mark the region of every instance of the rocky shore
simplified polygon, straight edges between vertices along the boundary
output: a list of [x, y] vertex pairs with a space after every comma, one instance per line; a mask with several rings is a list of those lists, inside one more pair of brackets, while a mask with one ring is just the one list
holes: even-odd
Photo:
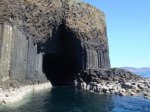
[[84, 71], [78, 74], [75, 81], [75, 85], [77, 88], [86, 90], [97, 93], [102, 94], [113, 94], [123, 96], [129, 96], [142, 95], [146, 98], [150, 98], [150, 79], [143, 78], [137, 75], [125, 70], [121, 69], [114, 68], [110, 68], [110, 69], [90, 70]]
[[16, 88], [12, 88], [6, 89], [4, 90], [0, 88], [0, 105], [2, 105], [14, 103], [23, 99], [25, 95], [27, 95], [29, 93], [33, 92], [37, 92], [41, 90], [48, 89], [52, 87], [50, 83], [51, 82], [46, 82], [48, 83], [38, 84], [30, 85]]
[[[76, 88], [77, 86], [77, 88], [100, 94], [111, 94], [123, 96], [135, 96], [142, 95], [146, 98], [150, 98], [150, 79], [143, 78], [135, 74], [123, 69], [114, 68], [111, 68], [107, 69], [91, 69], [83, 71], [80, 73], [76, 75], [76, 79], [74, 82]], [[49, 81], [48, 83], [38, 84], [38, 83], [30, 85], [26, 85], [18, 86], [16, 84], [14, 88], [12, 85], [11, 87], [9, 82], [9, 87], [8, 89], [6, 85], [2, 85], [6, 88], [0, 88], [0, 104], [8, 104], [13, 103], [19, 101], [23, 99], [25, 95], [34, 91], [38, 92], [36, 91], [47, 89], [52, 87], [52, 86]]]

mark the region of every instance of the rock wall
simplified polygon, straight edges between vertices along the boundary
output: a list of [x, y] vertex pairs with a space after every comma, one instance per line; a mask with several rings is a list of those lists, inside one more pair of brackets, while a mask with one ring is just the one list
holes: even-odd
[[8, 23], [5, 23], [1, 24], [1, 32], [3, 32], [1, 35], [1, 40], [2, 38], [0, 49], [1, 47], [1, 55], [0, 68], [1, 66], [0, 73], [1, 81], [5, 81], [9, 79], [15, 80], [23, 83], [26, 83], [26, 81], [30, 81], [30, 83], [40, 83], [47, 81], [47, 80], [46, 76], [42, 73], [42, 56], [41, 52], [39, 55], [37, 52], [37, 47], [33, 42], [31, 39], [27, 39], [25, 35], [23, 35], [14, 25], [13, 27]]
[[85, 62], [85, 69], [91, 69], [96, 68], [94, 69], [104, 68], [108, 68], [110, 67], [109, 54], [108, 41], [106, 31], [105, 17], [103, 12], [93, 7], [88, 4], [84, 3], [79, 3], [77, 4], [76, 4], [69, 6], [69, 9], [66, 15], [66, 25], [73, 31], [71, 32], [75, 32], [76, 36], [81, 42], [82, 47], [85, 51], [85, 56], [84, 54]]
[[32, 39], [27, 39], [25, 35], [24, 35], [15, 27], [14, 26], [13, 33], [13, 43], [12, 52], [11, 56], [12, 56], [11, 64], [11, 68], [10, 72], [11, 76], [12, 79], [21, 81], [25, 80], [29, 80], [33, 83], [41, 83], [48, 80], [47, 79], [46, 76], [43, 74], [42, 69], [42, 59], [43, 55], [42, 54], [37, 52], [37, 45], [34, 45]]
[[12, 38], [12, 28], [10, 24], [8, 23], [0, 23], [0, 37], [1, 35], [0, 40], [1, 40], [0, 44], [1, 42], [0, 47], [0, 52], [1, 50], [0, 57], [0, 76], [2, 81], [8, 80], [9, 78], [9, 71], [11, 59], [11, 52], [12, 42], [11, 44]]
[[[105, 17], [103, 12], [88, 4], [84, 3], [76, 3], [72, 4], [67, 0], [31, 0], [18, 0], [20, 1], [12, 0], [1, 0], [0, 3], [0, 53], [0, 72], [1, 80], [5, 81], [6, 79], [16, 80], [20, 82], [24, 82], [28, 81], [31, 83], [38, 83], [42, 82], [47, 81], [46, 77], [52, 78], [56, 78], [59, 80], [53, 82], [59, 82], [62, 77], [66, 77], [62, 80], [67, 81], [73, 81], [74, 74], [76, 74], [83, 70], [109, 68], [110, 66], [109, 54], [108, 41], [106, 31]], [[58, 75], [62, 73], [57, 73], [57, 69], [60, 69], [65, 74], [67, 73], [68, 75]], [[43, 61], [46, 54], [46, 60], [50, 63], [44, 63], [47, 65], [43, 65]], [[63, 65], [57, 68], [55, 65]], [[46, 67], [45, 72], [43, 67]], [[54, 72], [53, 76], [50, 75]]]

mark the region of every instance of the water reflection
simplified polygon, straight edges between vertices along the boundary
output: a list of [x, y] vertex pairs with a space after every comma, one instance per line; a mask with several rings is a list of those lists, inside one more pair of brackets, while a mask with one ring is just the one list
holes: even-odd
[[[11, 108], [0, 108], [0, 112], [150, 112], [150, 99], [146, 99], [138, 97], [125, 97], [104, 95], [100, 95], [92, 93], [85, 91], [78, 90], [73, 88], [64, 87], [60, 88], [54, 88], [50, 90], [46, 91], [42, 91], [38, 93], [32, 93], [30, 96], [30, 102], [28, 102], [25, 104], [19, 107], [16, 107], [14, 103], [14, 108], [10, 107]], [[27, 101], [28, 96], [27, 98], [23, 101]]]
[[76, 89], [60, 88], [54, 88], [53, 90], [52, 88], [50, 95], [46, 101], [46, 102], [50, 102], [46, 104], [46, 106], [48, 110], [52, 110], [54, 112], [108, 112], [112, 111], [113, 105], [111, 98], [112, 98], [111, 96], [99, 95], [93, 94], [85, 91], [81, 91]]

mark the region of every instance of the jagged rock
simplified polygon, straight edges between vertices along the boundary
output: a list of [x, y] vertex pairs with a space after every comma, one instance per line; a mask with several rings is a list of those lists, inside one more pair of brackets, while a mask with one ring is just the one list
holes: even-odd
[[[91, 90], [90, 91], [102, 94], [114, 94], [122, 96], [124, 96], [128, 95], [133, 96], [143, 94], [144, 91], [144, 95], [147, 99], [149, 96], [148, 92], [149, 93], [150, 92], [148, 86], [148, 85], [150, 82], [150, 80], [148, 79], [143, 78], [123, 69], [112, 68], [110, 69], [89, 70], [82, 72], [82, 76], [80, 76], [86, 84], [90, 89], [86, 89], [89, 90]], [[87, 81], [86, 77], [87, 79], [86, 75], [91, 76], [90, 80], [88, 79]], [[96, 81], [96, 80], [100, 80], [101, 82]], [[81, 87], [81, 89], [85, 89], [83, 88]], [[116, 80], [111, 80], [114, 79]], [[114, 77], [118, 77], [116, 78]], [[89, 71], [91, 72], [88, 72]], [[95, 78], [92, 78], [93, 77]], [[77, 81], [78, 83], [78, 80]]]
[[90, 90], [90, 85], [87, 85], [87, 86], [86, 90]]
[[131, 84], [133, 83], [127, 82], [122, 84], [122, 88], [128, 89], [132, 89], [136, 87], [133, 85]]
[[143, 90], [146, 86], [143, 84], [138, 84], [138, 88]]
[[87, 86], [85, 82], [84, 82], [82, 83], [81, 84], [81, 88], [86, 89], [86, 85]]

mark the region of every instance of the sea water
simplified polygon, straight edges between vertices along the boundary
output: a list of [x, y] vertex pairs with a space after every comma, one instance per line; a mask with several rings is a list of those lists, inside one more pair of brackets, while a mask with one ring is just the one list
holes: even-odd
[[66, 87], [56, 87], [58, 88], [53, 88], [46, 91], [34, 92], [26, 97], [21, 101], [17, 103], [6, 106], [1, 106], [0, 108], [0, 112], [150, 112], [150, 99], [146, 99], [142, 97], [124, 96], [123, 97], [115, 95], [103, 95], [97, 94], [82, 90], [74, 89], [76, 88]]
[[145, 78], [150, 78], [150, 71], [144, 71], [142, 72], [134, 72], [134, 73], [139, 75]]

